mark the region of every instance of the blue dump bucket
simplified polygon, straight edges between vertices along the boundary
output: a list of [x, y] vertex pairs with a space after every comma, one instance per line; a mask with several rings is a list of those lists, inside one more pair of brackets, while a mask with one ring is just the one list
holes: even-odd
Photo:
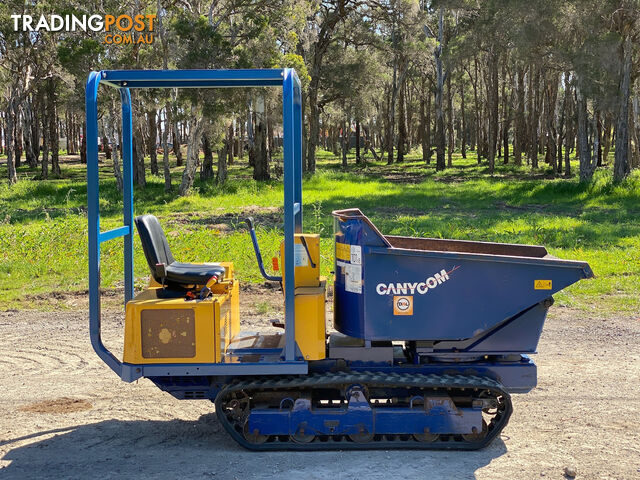
[[[454, 350], [484, 352], [534, 352], [536, 347], [548, 308], [552, 303], [552, 295], [579, 280], [592, 277], [593, 273], [587, 262], [563, 260], [552, 256], [541, 246], [390, 236], [384, 236], [358, 208], [332, 212], [335, 219], [335, 267], [334, 308], [335, 328], [344, 335], [372, 341], [432, 341], [437, 346], [455, 345]], [[475, 338], [478, 345], [458, 342]]]

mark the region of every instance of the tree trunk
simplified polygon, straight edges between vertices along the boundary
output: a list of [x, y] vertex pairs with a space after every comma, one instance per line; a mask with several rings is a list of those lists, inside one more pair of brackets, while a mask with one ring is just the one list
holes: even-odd
[[498, 90], [499, 86], [498, 67], [499, 56], [494, 52], [490, 50], [489, 55], [489, 68], [488, 95], [489, 121], [488, 144], [488, 153], [489, 173], [493, 174], [495, 166], [496, 147], [498, 140], [498, 119], [499, 113]]
[[82, 131], [83, 133], [81, 143], [80, 151], [81, 163], [86, 165], [87, 161], [87, 153], [86, 132], [86, 120], [83, 120], [83, 124]]
[[172, 135], [173, 151], [176, 157], [176, 166], [182, 166], [184, 162], [183, 156], [181, 150], [179, 130], [177, 121], [172, 121]]
[[505, 59], [502, 70], [503, 74], [502, 89], [502, 100], [503, 104], [502, 108], [503, 112], [502, 117], [502, 143], [504, 152], [503, 155], [503, 162], [506, 166], [509, 162], [510, 157], [509, 138], [509, 134], [511, 126], [511, 105], [510, 107], [511, 100], [507, 95], [506, 87], [508, 82], [507, 70], [506, 66], [507, 62]]
[[[50, 133], [48, 118], [49, 112], [48, 108], [46, 108], [44, 108], [45, 114], [41, 117], [42, 125], [42, 152], [41, 175], [42, 179], [48, 179], [49, 161], [49, 152], [50, 144], [49, 137]], [[48, 105], [48, 101], [45, 98], [45, 107]]]
[[439, 44], [435, 50], [436, 71], [437, 75], [436, 98], [435, 97], [436, 109], [436, 170], [443, 170], [446, 168], [445, 159], [445, 134], [444, 125], [443, 102], [443, 97], [444, 81], [442, 60], [443, 38], [443, 23], [444, 9], [442, 6], [439, 11], [439, 16], [438, 25], [439, 23], [438, 38]]
[[[241, 159], [245, 158], [244, 157], [244, 143], [245, 129], [244, 122], [240, 117], [238, 121], [239, 126], [238, 149], [238, 157]], [[304, 148], [303, 146], [303, 150], [304, 152]], [[303, 131], [305, 130], [304, 128]]]
[[636, 168], [640, 167], [640, 102], [638, 96], [634, 96], [632, 104], [633, 104], [633, 114], [631, 118], [633, 126], [632, 130], [632, 135], [634, 139], [635, 145], [635, 152], [632, 153], [632, 168]]
[[598, 141], [597, 160], [597, 167], [603, 167], [602, 136], [602, 130], [603, 128], [601, 118], [601, 114], [600, 109], [594, 108], [594, 116], [596, 128], [594, 133], [597, 137]]
[[139, 124], [135, 127], [135, 129], [132, 141], [133, 179], [139, 186], [144, 187], [146, 186], [146, 176], [144, 160], [144, 146], [143, 135]]
[[398, 117], [398, 128], [397, 149], [396, 162], [404, 162], [405, 147], [407, 140], [406, 107], [405, 101], [406, 95], [406, 82], [403, 82], [399, 89], [399, 93], [398, 104], [399, 108]]
[[207, 133], [202, 134], [202, 140], [203, 160], [201, 165], [200, 178], [203, 182], [214, 177], [213, 166], [213, 155]]
[[629, 106], [632, 64], [632, 43], [630, 34], [627, 34], [621, 47], [622, 66], [620, 76], [616, 130], [616, 136], [614, 166], [614, 181], [618, 182], [627, 177], [630, 172], [629, 125]]
[[339, 150], [339, 130], [337, 127], [331, 126], [330, 128], [331, 150], [334, 156], [338, 157], [340, 153]]
[[227, 176], [227, 165], [228, 151], [229, 147], [227, 142], [224, 142], [222, 148], [218, 151], [217, 156], [218, 159], [216, 177], [216, 182], [218, 185], [222, 185], [226, 182]]
[[179, 189], [179, 195], [184, 196], [188, 194], [193, 185], [198, 164], [199, 158], [199, 149], [204, 123], [203, 119], [198, 116], [192, 106], [191, 117], [192, 119], [189, 131], [185, 167], [183, 172], [182, 179]]
[[569, 178], [571, 175], [570, 152], [573, 147], [574, 141], [575, 136], [573, 126], [574, 125], [573, 118], [573, 110], [572, 106], [573, 102], [570, 102], [567, 107], [567, 120], [565, 138], [564, 165], [564, 175]]
[[393, 164], [394, 158], [395, 130], [395, 107], [398, 88], [397, 75], [397, 57], [394, 53], [393, 72], [391, 94], [391, 98], [389, 103], [387, 123], [387, 165]]
[[[317, 104], [318, 96], [318, 84], [319, 80], [314, 82], [312, 77], [310, 84], [308, 96], [309, 100], [309, 115], [308, 119], [309, 125], [309, 135], [307, 145], [307, 161], [302, 163], [306, 166], [306, 171], [312, 174], [315, 173], [316, 167], [316, 150], [318, 142], [319, 128], [319, 109]], [[319, 72], [316, 73], [318, 79], [319, 79]]]
[[430, 162], [431, 153], [430, 144], [430, 108], [431, 94], [428, 88], [426, 88], [426, 79], [423, 75], [421, 82], [420, 116], [420, 132], [422, 151], [422, 158], [427, 166]]
[[602, 157], [603, 163], [607, 164], [610, 151], [611, 147], [612, 133], [612, 116], [610, 112], [605, 113], [602, 143], [603, 153]]
[[[258, 96], [256, 104], [255, 115], [256, 121], [254, 137], [254, 145], [250, 156], [253, 156], [254, 169], [253, 170], [253, 178], [259, 181], [270, 180], [269, 161], [269, 156], [267, 138], [267, 127], [265, 115], [265, 101], [263, 96]], [[315, 160], [315, 152], [314, 157]]]
[[557, 133], [556, 128], [556, 118], [555, 109], [557, 101], [559, 78], [554, 74], [550, 78], [546, 89], [547, 95], [547, 119], [546, 123], [547, 137], [547, 154], [549, 162], [554, 173], [556, 172], [558, 159], [557, 154], [557, 146], [556, 137]]
[[342, 165], [343, 169], [345, 169], [348, 167], [347, 161], [347, 155], [349, 148], [349, 126], [348, 128], [349, 123], [348, 119], [344, 118], [343, 122], [341, 140]]
[[169, 192], [172, 188], [171, 179], [171, 175], [169, 159], [168, 137], [170, 125], [167, 116], [168, 108], [165, 108], [164, 122], [162, 124], [162, 137], [163, 159], [164, 188], [165, 192]]
[[461, 75], [460, 82], [460, 88], [461, 110], [461, 154], [463, 159], [467, 158], [466, 152], [467, 148], [467, 126], [465, 106], [465, 102], [464, 81]]
[[108, 160], [111, 159], [111, 149], [109, 145], [109, 140], [106, 134], [104, 134], [102, 138], [102, 150], [105, 154], [105, 158]]
[[53, 176], [60, 176], [61, 172], [59, 164], [59, 136], [57, 111], [56, 92], [56, 86], [53, 78], [49, 78], [48, 83], [48, 103], [49, 137], [51, 156], [51, 168]]
[[16, 119], [14, 125], [15, 130], [14, 134], [15, 152], [15, 165], [17, 169], [21, 166], [21, 162], [23, 150], [22, 137], [23, 137], [20, 118], [20, 109], [18, 108], [16, 112]]
[[157, 121], [157, 111], [155, 107], [150, 109], [147, 113], [148, 117], [148, 127], [149, 131], [148, 142], [148, 150], [150, 157], [150, 168], [152, 175], [158, 175], [159, 171], [158, 169], [157, 154], [157, 138], [158, 134]]
[[565, 72], [565, 97], [567, 101], [566, 110], [566, 127], [565, 138], [564, 165], [564, 174], [567, 178], [571, 176], [570, 154], [572, 148], [574, 147], [575, 135], [575, 131], [574, 127], [575, 121], [575, 114], [573, 105], [572, 88], [570, 81], [570, 76], [569, 72]]
[[[228, 160], [227, 161], [228, 165], [232, 165], [234, 161], [234, 153], [235, 133], [234, 124], [232, 120], [227, 130], [227, 135], [226, 139], [228, 144], [227, 155]], [[271, 149], [268, 151], [272, 151]], [[271, 139], [271, 134], [270, 137]]]
[[469, 77], [471, 78], [474, 94], [474, 137], [475, 147], [477, 159], [477, 163], [480, 164], [481, 162], [480, 143], [481, 145], [480, 130], [480, 107], [478, 95], [478, 78], [477, 59], [474, 59], [474, 69], [475, 77], [471, 77], [470, 71], [468, 71]]
[[355, 123], [355, 135], [356, 139], [355, 143], [356, 153], [356, 163], [357, 165], [361, 164], [360, 140], [361, 131], [361, 127], [360, 122], [358, 118], [356, 118]]
[[557, 168], [556, 173], [562, 173], [563, 157], [562, 144], [563, 146], [563, 139], [566, 134], [565, 129], [565, 125], [567, 113], [568, 96], [567, 79], [567, 72], [565, 72], [565, 91], [563, 96], [563, 100], [560, 115], [559, 126], [557, 134], [557, 139], [556, 143], [557, 149]]
[[32, 97], [23, 102], [22, 120], [23, 124], [24, 140], [25, 152], [26, 160], [30, 168], [35, 169], [37, 167], [39, 156], [39, 141], [40, 137], [39, 122], [37, 117], [34, 112], [34, 98]]
[[451, 72], [447, 72], [449, 73], [446, 80], [447, 86], [447, 129], [448, 137], [447, 160], [447, 165], [450, 169], [452, 166], [452, 158], [455, 147], [454, 117], [453, 106], [453, 96], [454, 92], [451, 83]]
[[112, 104], [112, 107], [108, 121], [108, 128], [113, 146], [111, 158], [116, 185], [119, 192], [123, 192], [123, 178], [120, 164], [119, 155], [120, 151], [117, 147], [120, 143], [120, 135], [118, 127], [117, 129], [118, 121], [117, 117], [115, 114], [115, 104]]
[[14, 127], [16, 120], [17, 101], [14, 97], [9, 100], [9, 107], [7, 111], [7, 120], [5, 133], [6, 137], [7, 171], [9, 184], [13, 184], [17, 183], [17, 174], [15, 166], [15, 150], [14, 152], [15, 145], [13, 137]]
[[529, 145], [528, 160], [532, 168], [537, 170], [538, 166], [538, 104], [539, 90], [538, 86], [540, 77], [539, 70], [534, 64], [531, 64], [529, 72], [529, 89], [528, 94], [529, 116], [529, 130], [528, 141]]
[[576, 91], [577, 125], [578, 148], [578, 152], [580, 168], [580, 181], [590, 181], [595, 170], [595, 163], [593, 163], [590, 153], [588, 137], [588, 122], [587, 101], [583, 94], [579, 84], [576, 84]]

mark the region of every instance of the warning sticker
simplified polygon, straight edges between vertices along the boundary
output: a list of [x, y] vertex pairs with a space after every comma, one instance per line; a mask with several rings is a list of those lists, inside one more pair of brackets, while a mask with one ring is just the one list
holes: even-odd
[[300, 244], [294, 244], [294, 263], [295, 267], [306, 267], [308, 264], [308, 256], [304, 245]]
[[359, 265], [362, 263], [361, 254], [361, 246], [357, 245], [351, 245], [350, 256], [350, 262], [355, 265]]
[[534, 289], [537, 290], [551, 290], [552, 288], [552, 280], [535, 280], [534, 283]]
[[345, 290], [349, 292], [361, 294], [362, 292], [362, 267], [359, 265], [345, 264]]
[[394, 315], [413, 315], [413, 296], [394, 296], [393, 299], [394, 311]]
[[350, 245], [336, 242], [336, 258], [339, 260], [350, 261], [351, 259], [351, 254]]

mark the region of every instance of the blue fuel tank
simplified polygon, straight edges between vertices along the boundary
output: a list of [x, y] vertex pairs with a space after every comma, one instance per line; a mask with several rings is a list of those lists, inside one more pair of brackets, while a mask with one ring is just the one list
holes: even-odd
[[359, 209], [333, 211], [335, 226], [335, 262], [334, 314], [335, 328], [344, 335], [372, 341], [422, 341], [443, 342], [485, 338], [490, 332], [492, 339], [490, 343], [485, 342], [481, 351], [522, 352], [535, 351], [547, 310], [551, 303], [553, 294], [582, 279], [591, 278], [593, 274], [587, 262], [563, 260], [552, 256], [541, 246], [390, 236], [383, 235]]

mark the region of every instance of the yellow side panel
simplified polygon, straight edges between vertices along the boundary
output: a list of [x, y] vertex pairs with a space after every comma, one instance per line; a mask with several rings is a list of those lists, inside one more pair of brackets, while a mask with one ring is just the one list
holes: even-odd
[[[319, 279], [320, 249], [319, 241], [321, 237], [317, 234], [295, 234], [294, 254], [295, 268], [295, 287], [317, 287], [321, 281]], [[282, 266], [282, 272], [284, 272], [284, 242], [281, 242], [280, 255]], [[307, 249], [302, 242], [302, 237], [304, 237]]]
[[296, 289], [295, 294], [295, 339], [303, 355], [306, 360], [320, 360], [326, 358], [326, 318], [325, 309], [326, 287], [326, 279], [322, 279], [321, 283], [319, 287], [301, 287]]
[[239, 282], [235, 281], [234, 282], [231, 292], [231, 340], [239, 334], [240, 330], [240, 319], [239, 296]]
[[204, 300], [187, 300], [183, 298], [157, 298], [156, 291], [159, 289], [151, 288], [140, 293], [131, 301], [127, 303], [125, 322], [124, 362], [136, 364], [171, 363], [211, 363], [220, 361], [220, 355], [219, 316], [221, 304], [230, 303], [229, 293], [215, 294]]

